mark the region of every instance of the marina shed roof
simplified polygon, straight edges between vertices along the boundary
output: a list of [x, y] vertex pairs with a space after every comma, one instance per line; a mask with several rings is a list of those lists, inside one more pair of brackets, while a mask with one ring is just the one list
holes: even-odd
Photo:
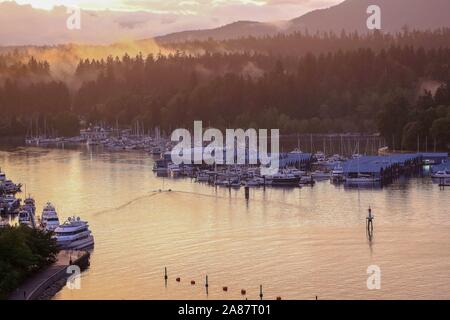
[[379, 173], [383, 168], [383, 170], [395, 164], [404, 165], [407, 161], [411, 161], [419, 158], [422, 156], [419, 154], [392, 154], [394, 155], [382, 156], [363, 156], [356, 159], [351, 159], [344, 162], [342, 166], [345, 173], [355, 173], [359, 172], [364, 173]]

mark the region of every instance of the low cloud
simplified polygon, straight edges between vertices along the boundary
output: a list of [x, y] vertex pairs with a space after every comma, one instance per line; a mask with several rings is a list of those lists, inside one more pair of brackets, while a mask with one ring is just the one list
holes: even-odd
[[[229, 1], [217, 0], [184, 0], [180, 1], [172, 0], [161, 1], [151, 0], [129, 0], [113, 1], [112, 3], [126, 11], [101, 10], [97, 11], [89, 10], [82, 10], [81, 23], [81, 30], [67, 30], [66, 21], [69, 15], [65, 6], [57, 6], [50, 10], [36, 9], [29, 5], [19, 5], [14, 2], [4, 2], [0, 1], [0, 45], [49, 45], [67, 43], [107, 44], [126, 39], [142, 39], [185, 30], [212, 28], [240, 20], [267, 21], [273, 22], [296, 17], [314, 8], [329, 6], [343, 0], [233, 0]], [[100, 5], [93, 1], [88, 6]]]

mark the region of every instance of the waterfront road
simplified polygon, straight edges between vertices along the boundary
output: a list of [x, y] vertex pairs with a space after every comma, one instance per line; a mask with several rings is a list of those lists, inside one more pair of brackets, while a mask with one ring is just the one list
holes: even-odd
[[58, 280], [61, 279], [65, 272], [64, 271], [71, 263], [79, 259], [86, 252], [82, 251], [60, 251], [57, 257], [57, 261], [53, 264], [37, 273], [27, 280], [12, 293], [9, 298], [11, 300], [25, 300], [36, 299], [38, 295], [38, 292], [48, 287]]

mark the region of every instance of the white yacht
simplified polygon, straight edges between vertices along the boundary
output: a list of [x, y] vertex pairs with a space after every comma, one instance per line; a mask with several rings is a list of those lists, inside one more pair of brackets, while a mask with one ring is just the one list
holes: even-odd
[[344, 181], [344, 172], [343, 168], [339, 165], [335, 167], [334, 168], [331, 173], [331, 178], [332, 182], [339, 182]]
[[31, 228], [32, 226], [33, 228], [32, 219], [32, 215], [29, 211], [25, 210], [21, 210], [19, 213], [19, 224], [21, 225], [25, 225]]
[[438, 179], [441, 178], [450, 178], [450, 171], [446, 170], [443, 170], [439, 171], [435, 172], [437, 173], [432, 174], [432, 178]]
[[35, 208], [36, 210], [35, 204], [35, 200], [29, 196], [24, 200], [24, 204], [23, 208], [27, 209], [25, 210], [30, 210], [33, 215], [35, 214]]
[[21, 199], [17, 198], [14, 197], [16, 196], [9, 194], [2, 196], [0, 200], [1, 200], [5, 212], [3, 213], [14, 213], [19, 209], [20, 205]]
[[86, 221], [82, 221], [79, 217], [69, 217], [64, 223], [55, 229], [56, 239], [58, 247], [62, 249], [67, 249], [78, 250], [93, 247], [94, 243], [94, 238], [89, 229], [88, 223]]
[[208, 182], [210, 178], [210, 176], [206, 173], [199, 173], [196, 178], [196, 181], [199, 182]]
[[56, 211], [54, 206], [50, 203], [48, 202], [44, 208], [42, 213], [41, 220], [41, 224], [43, 228], [47, 231], [55, 231], [55, 230], [59, 225], [59, 219]]
[[381, 181], [381, 179], [373, 176], [371, 175], [367, 175], [359, 173], [357, 176], [353, 177], [347, 177], [345, 181], [348, 184], [373, 184]]
[[317, 161], [317, 162], [322, 163], [320, 162], [325, 162], [326, 160], [326, 156], [324, 152], [320, 151], [316, 153], [315, 152], [314, 156]]

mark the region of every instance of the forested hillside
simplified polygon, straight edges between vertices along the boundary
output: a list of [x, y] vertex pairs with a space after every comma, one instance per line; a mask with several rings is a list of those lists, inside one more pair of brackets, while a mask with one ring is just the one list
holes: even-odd
[[[149, 129], [158, 126], [168, 131], [177, 127], [192, 127], [192, 120], [202, 120], [209, 125], [219, 127], [251, 127], [280, 128], [282, 133], [363, 132], [379, 132], [395, 147], [413, 148], [418, 138], [435, 140], [440, 148], [445, 148], [449, 141], [450, 115], [450, 49], [446, 44], [450, 44], [450, 29], [436, 32], [407, 32], [394, 36], [378, 34], [365, 36], [353, 35], [300, 35], [242, 39], [239, 50], [207, 50], [208, 43], [190, 43], [171, 47], [173, 53], [169, 54], [110, 57], [98, 60], [82, 59], [69, 79], [55, 79], [52, 72], [56, 66], [50, 61], [39, 61], [30, 57], [24, 62], [24, 54], [11, 53], [0, 56], [0, 129], [3, 134], [25, 134], [33, 129], [60, 134], [74, 134], [78, 129], [78, 119], [83, 118], [90, 122], [102, 121], [125, 126], [139, 120]], [[288, 45], [298, 37], [306, 39], [304, 46]], [[230, 42], [224, 42], [223, 47], [230, 47]], [[195, 54], [191, 46], [198, 48]], [[246, 46], [250, 50], [240, 50]]]

